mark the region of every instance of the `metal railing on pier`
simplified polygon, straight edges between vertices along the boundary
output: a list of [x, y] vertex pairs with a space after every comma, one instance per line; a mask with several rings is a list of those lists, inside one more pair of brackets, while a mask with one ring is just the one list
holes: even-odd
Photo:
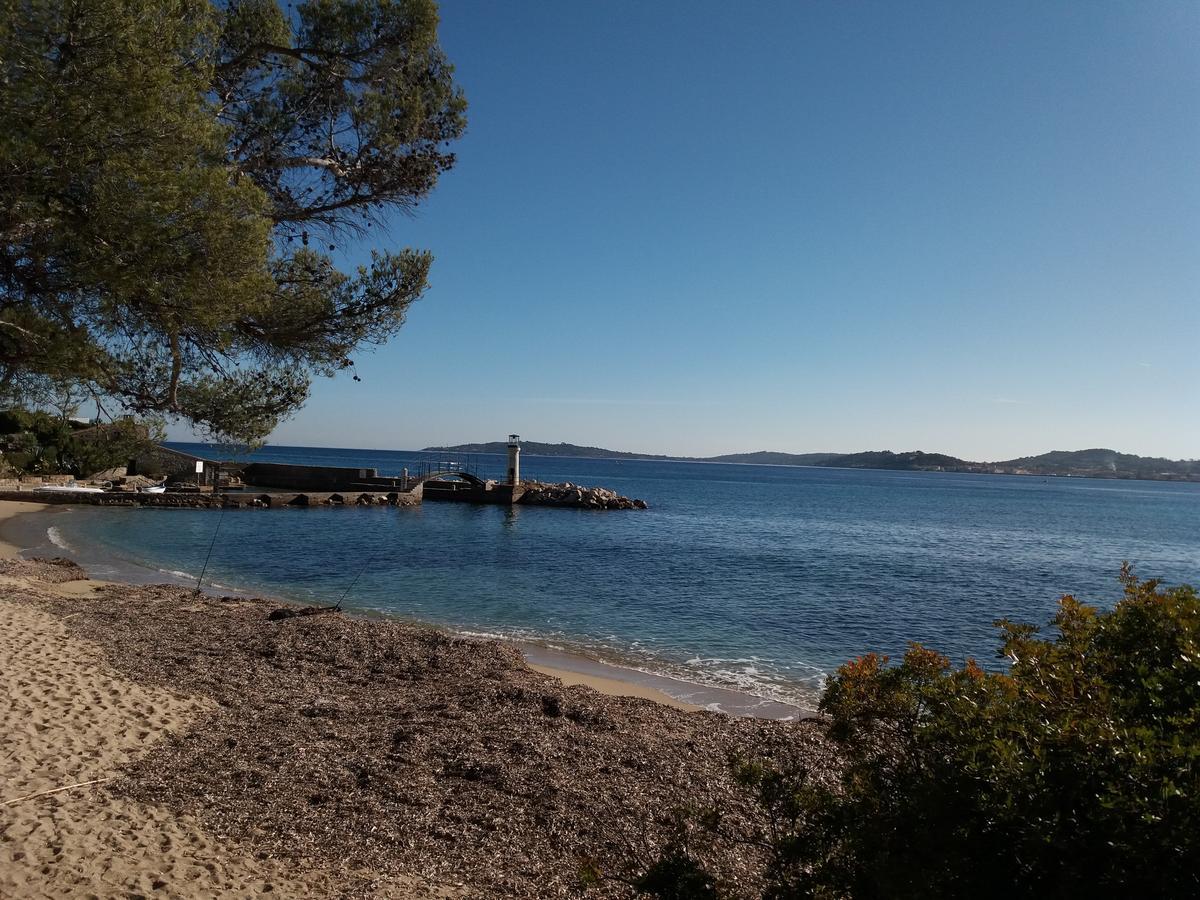
[[[380, 473], [380, 477], [395, 478], [400, 489], [406, 489], [413, 484], [438, 476], [462, 475], [485, 482], [490, 480], [502, 483], [507, 480], [507, 461], [504, 456], [492, 454], [467, 454], [439, 452], [427, 459], [417, 459], [397, 473]], [[521, 481], [537, 480], [533, 472], [522, 464]]]

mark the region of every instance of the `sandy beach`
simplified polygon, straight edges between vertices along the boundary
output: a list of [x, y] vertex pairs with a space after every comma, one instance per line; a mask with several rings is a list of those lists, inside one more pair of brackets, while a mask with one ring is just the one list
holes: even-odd
[[[47, 598], [77, 600], [102, 587], [81, 579], [56, 582], [57, 573], [37, 565], [10, 560], [0, 578], [0, 682], [5, 718], [0, 750], [0, 897], [168, 896], [215, 897], [273, 894], [284, 896], [334, 896], [354, 875], [310, 869], [298, 881], [296, 868], [238, 853], [191, 816], [115, 796], [104, 789], [153, 745], [179, 735], [215, 708], [212, 700], [133, 682], [111, 669], [97, 645], [71, 637], [62, 618], [44, 610]], [[416, 882], [394, 881], [376, 886], [377, 896], [435, 896]]]
[[[629, 896], [624, 881], [670, 833], [663, 813], [681, 804], [719, 802], [748, 827], [753, 815], [730, 781], [729, 756], [785, 752], [829, 759], [817, 722], [778, 723], [688, 711], [649, 688], [636, 698], [622, 681], [528, 668], [515, 647], [398, 623], [324, 615], [269, 620], [279, 601], [203, 596], [181, 587], [92, 583], [78, 567], [19, 560], [10, 545], [0, 566], [0, 641], [7, 726], [0, 737], [0, 896], [354, 896], [574, 896], [580, 893], [579, 864], [585, 858], [613, 877], [588, 890], [588, 896]], [[742, 846], [713, 846], [711, 864], [730, 884], [753, 888], [757, 861]], [[6, 504], [10, 516], [37, 506]]]

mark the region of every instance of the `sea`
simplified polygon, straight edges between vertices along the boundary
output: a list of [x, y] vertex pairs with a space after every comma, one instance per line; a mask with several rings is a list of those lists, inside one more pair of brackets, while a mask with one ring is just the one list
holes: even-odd
[[[216, 510], [71, 507], [41, 519], [46, 548], [83, 555], [95, 574], [193, 583], [203, 574], [205, 588], [263, 593], [431, 623], [465, 634], [515, 640], [642, 672], [811, 709], [839, 664], [872, 651], [898, 658], [914, 640], [952, 657], [999, 668], [997, 619], [1047, 624], [1064, 593], [1107, 608], [1121, 597], [1118, 575], [1124, 560], [1142, 577], [1200, 585], [1200, 484], [1139, 481], [526, 456], [522, 474], [541, 480], [607, 487], [650, 504], [646, 511], [599, 511], [426, 502], [418, 508], [364, 507]], [[384, 475], [444, 462], [445, 453], [267, 446], [253, 455], [259, 461], [376, 468]], [[451, 460], [486, 476], [502, 473], [504, 457], [481, 455]], [[173, 444], [176, 448], [219, 459], [223, 454], [204, 444]]]

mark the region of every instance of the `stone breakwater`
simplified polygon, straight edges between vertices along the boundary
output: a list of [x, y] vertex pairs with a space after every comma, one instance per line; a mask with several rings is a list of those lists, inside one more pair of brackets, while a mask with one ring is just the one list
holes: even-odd
[[586, 487], [570, 483], [552, 484], [534, 482], [526, 484], [525, 489], [518, 502], [522, 504], [605, 510], [622, 509], [647, 509], [649, 505], [643, 500], [624, 497], [611, 490], [599, 487]]
[[177, 508], [299, 508], [317, 506], [387, 505], [394, 506], [417, 506], [421, 501], [420, 492], [343, 492], [271, 493], [251, 492], [222, 494], [168, 493], [157, 494], [122, 492], [93, 493], [79, 492], [48, 493], [7, 491], [0, 493], [0, 500], [30, 501], [39, 503], [76, 504], [103, 506], [141, 506]]
[[[209, 509], [274, 508], [381, 505], [407, 507], [419, 505], [425, 497], [424, 484], [407, 491], [272, 491], [268, 492], [251, 490], [223, 493], [172, 492], [160, 493], [142, 493], [130, 491], [83, 492], [0, 491], [0, 500], [32, 501], [41, 503], [131, 507], [136, 506]], [[486, 490], [473, 486], [429, 499], [451, 499], [466, 502], [513, 503], [554, 507], [599, 510], [648, 509], [646, 501], [622, 496], [611, 490], [600, 487], [586, 487], [570, 483], [552, 484], [537, 482], [526, 482], [516, 488], [500, 485]]]

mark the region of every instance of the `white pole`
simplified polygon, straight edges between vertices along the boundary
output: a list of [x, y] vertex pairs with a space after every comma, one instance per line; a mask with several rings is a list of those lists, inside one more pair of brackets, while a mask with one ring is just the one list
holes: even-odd
[[519, 435], [514, 434], [510, 434], [508, 441], [508, 482], [514, 486], [520, 484], [520, 440]]

